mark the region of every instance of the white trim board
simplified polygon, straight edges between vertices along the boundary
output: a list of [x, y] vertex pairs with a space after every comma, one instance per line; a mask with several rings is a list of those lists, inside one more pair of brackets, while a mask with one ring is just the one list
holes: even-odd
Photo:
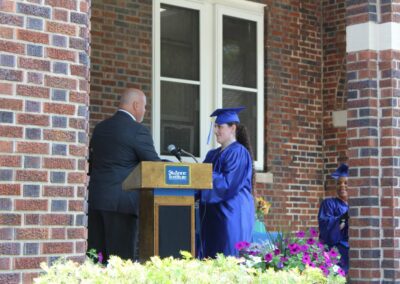
[[365, 50], [374, 50], [378, 51], [385, 50], [400, 50], [400, 23], [389, 22], [380, 24], [373, 22], [369, 22], [365, 23], [348, 26], [346, 29], [346, 44], [347, 42], [346, 51], [349, 52], [355, 52]]

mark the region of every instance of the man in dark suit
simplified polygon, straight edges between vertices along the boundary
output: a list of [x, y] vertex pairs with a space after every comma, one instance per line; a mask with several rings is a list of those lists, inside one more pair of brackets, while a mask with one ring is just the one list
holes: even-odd
[[111, 117], [99, 123], [95, 128], [89, 146], [89, 171], [90, 175], [89, 190], [88, 237], [88, 250], [94, 249], [102, 254], [105, 262], [111, 255], [117, 255], [124, 259], [137, 259], [135, 253], [138, 235], [137, 228], [139, 201], [139, 195], [138, 191], [130, 192], [122, 190], [122, 184], [125, 179], [141, 161], [156, 161], [161, 160], [155, 150], [152, 137], [148, 129], [141, 124], [145, 113], [146, 97], [144, 93], [137, 89], [128, 89], [122, 94], [118, 111]]

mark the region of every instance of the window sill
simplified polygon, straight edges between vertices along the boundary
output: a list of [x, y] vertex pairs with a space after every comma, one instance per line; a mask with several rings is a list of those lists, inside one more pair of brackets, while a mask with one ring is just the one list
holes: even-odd
[[270, 172], [257, 172], [256, 175], [256, 183], [268, 184], [272, 184], [273, 182], [273, 174]]

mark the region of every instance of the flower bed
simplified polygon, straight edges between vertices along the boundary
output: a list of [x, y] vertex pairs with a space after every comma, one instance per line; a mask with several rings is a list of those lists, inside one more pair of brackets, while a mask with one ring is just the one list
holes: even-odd
[[[318, 233], [315, 229], [311, 228], [307, 234], [301, 230], [294, 235], [290, 234], [279, 233], [269, 237], [267, 241], [260, 243], [254, 243], [242, 242], [235, 244], [248, 267], [258, 268], [262, 270], [269, 269], [280, 270], [284, 270], [298, 269], [302, 272], [309, 267], [318, 269], [327, 277], [333, 276], [339, 278], [344, 278], [345, 274], [343, 270], [338, 265], [340, 259], [340, 255], [336, 248], [329, 249], [318, 241]], [[268, 236], [268, 232], [265, 234]]]
[[117, 257], [111, 257], [106, 267], [96, 264], [89, 260], [80, 265], [71, 261], [59, 260], [50, 267], [43, 263], [42, 266], [44, 273], [33, 281], [36, 283], [67, 283], [69, 284], [78, 283], [155, 283], [159, 284], [166, 283], [241, 283], [335, 283], [345, 283], [344, 278], [333, 275], [326, 277], [320, 269], [308, 267], [303, 270], [296, 268], [276, 271], [273, 269], [262, 270], [247, 266], [243, 259], [241, 259], [219, 255], [216, 259], [211, 259], [203, 260], [193, 259], [189, 253], [183, 253], [183, 259], [166, 258], [162, 259], [158, 257], [154, 257], [149, 261], [143, 264], [124, 261]]

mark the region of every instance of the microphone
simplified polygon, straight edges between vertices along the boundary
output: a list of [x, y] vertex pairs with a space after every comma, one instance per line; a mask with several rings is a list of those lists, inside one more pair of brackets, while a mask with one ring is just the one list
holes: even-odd
[[181, 151], [178, 147], [177, 149], [176, 146], [172, 144], [171, 144], [169, 145], [168, 145], [167, 149], [169, 153], [173, 155], [181, 162], [182, 162], [181, 155]]

